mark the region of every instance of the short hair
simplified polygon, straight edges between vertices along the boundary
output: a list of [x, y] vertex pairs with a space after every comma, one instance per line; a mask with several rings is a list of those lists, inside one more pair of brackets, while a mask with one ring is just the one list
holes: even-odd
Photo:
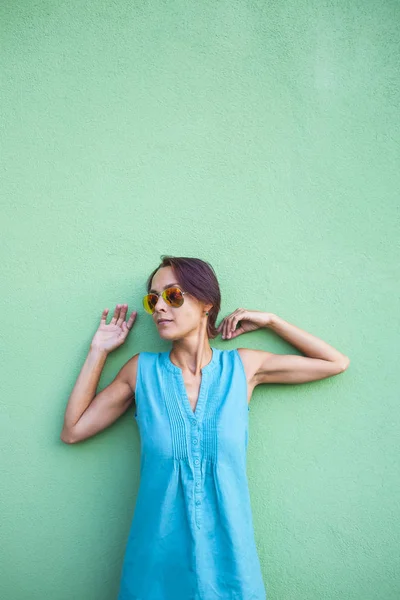
[[156, 269], [152, 272], [147, 281], [147, 293], [150, 292], [153, 277], [160, 268], [170, 266], [173, 268], [177, 281], [183, 289], [202, 302], [209, 303], [213, 305], [209, 312], [207, 324], [207, 334], [208, 338], [215, 338], [218, 334], [215, 324], [221, 305], [221, 296], [219, 284], [214, 270], [210, 263], [199, 258], [185, 257], [179, 257], [167, 255], [161, 255], [162, 261]]

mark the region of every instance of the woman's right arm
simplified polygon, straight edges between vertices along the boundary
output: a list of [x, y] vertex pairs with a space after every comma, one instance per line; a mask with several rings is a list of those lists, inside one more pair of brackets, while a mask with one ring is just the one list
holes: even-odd
[[136, 381], [137, 365], [139, 354], [135, 355], [121, 368], [114, 381], [96, 395], [97, 386], [108, 354], [124, 342], [135, 320], [137, 313], [133, 312], [129, 320], [125, 322], [127, 305], [117, 305], [112, 319], [109, 325], [106, 324], [108, 309], [103, 310], [100, 326], [92, 341], [89, 352], [69, 398], [65, 413], [63, 428], [60, 436], [62, 441], [69, 444], [75, 443], [91, 437], [109, 426], [121, 416], [128, 408], [134, 399]]

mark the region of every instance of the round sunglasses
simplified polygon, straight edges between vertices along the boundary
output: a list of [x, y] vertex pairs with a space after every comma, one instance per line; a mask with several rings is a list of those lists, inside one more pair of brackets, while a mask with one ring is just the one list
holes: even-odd
[[187, 293], [183, 291], [178, 287], [173, 286], [166, 289], [160, 294], [154, 292], [146, 294], [143, 299], [143, 306], [147, 313], [153, 314], [159, 297], [162, 296], [167, 304], [173, 307], [179, 307], [183, 304], [184, 300], [183, 296]]

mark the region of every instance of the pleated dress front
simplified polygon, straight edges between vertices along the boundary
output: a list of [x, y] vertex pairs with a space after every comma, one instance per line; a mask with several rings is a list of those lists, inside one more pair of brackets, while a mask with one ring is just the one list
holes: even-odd
[[255, 542], [246, 468], [249, 412], [245, 371], [238, 351], [212, 348], [212, 359], [203, 369], [197, 405], [194, 412], [188, 399], [181, 369], [172, 363], [169, 352], [143, 352], [139, 353], [136, 390], [136, 417], [141, 441], [140, 483], [123, 562], [118, 600], [267, 600]]

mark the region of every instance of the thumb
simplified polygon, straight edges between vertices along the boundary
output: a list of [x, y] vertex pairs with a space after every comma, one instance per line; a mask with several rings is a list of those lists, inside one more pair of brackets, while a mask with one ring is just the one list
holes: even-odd
[[241, 328], [239, 328], [232, 332], [231, 333], [230, 338], [228, 339], [232, 339], [237, 337], [243, 333], [244, 333], [244, 330]]

